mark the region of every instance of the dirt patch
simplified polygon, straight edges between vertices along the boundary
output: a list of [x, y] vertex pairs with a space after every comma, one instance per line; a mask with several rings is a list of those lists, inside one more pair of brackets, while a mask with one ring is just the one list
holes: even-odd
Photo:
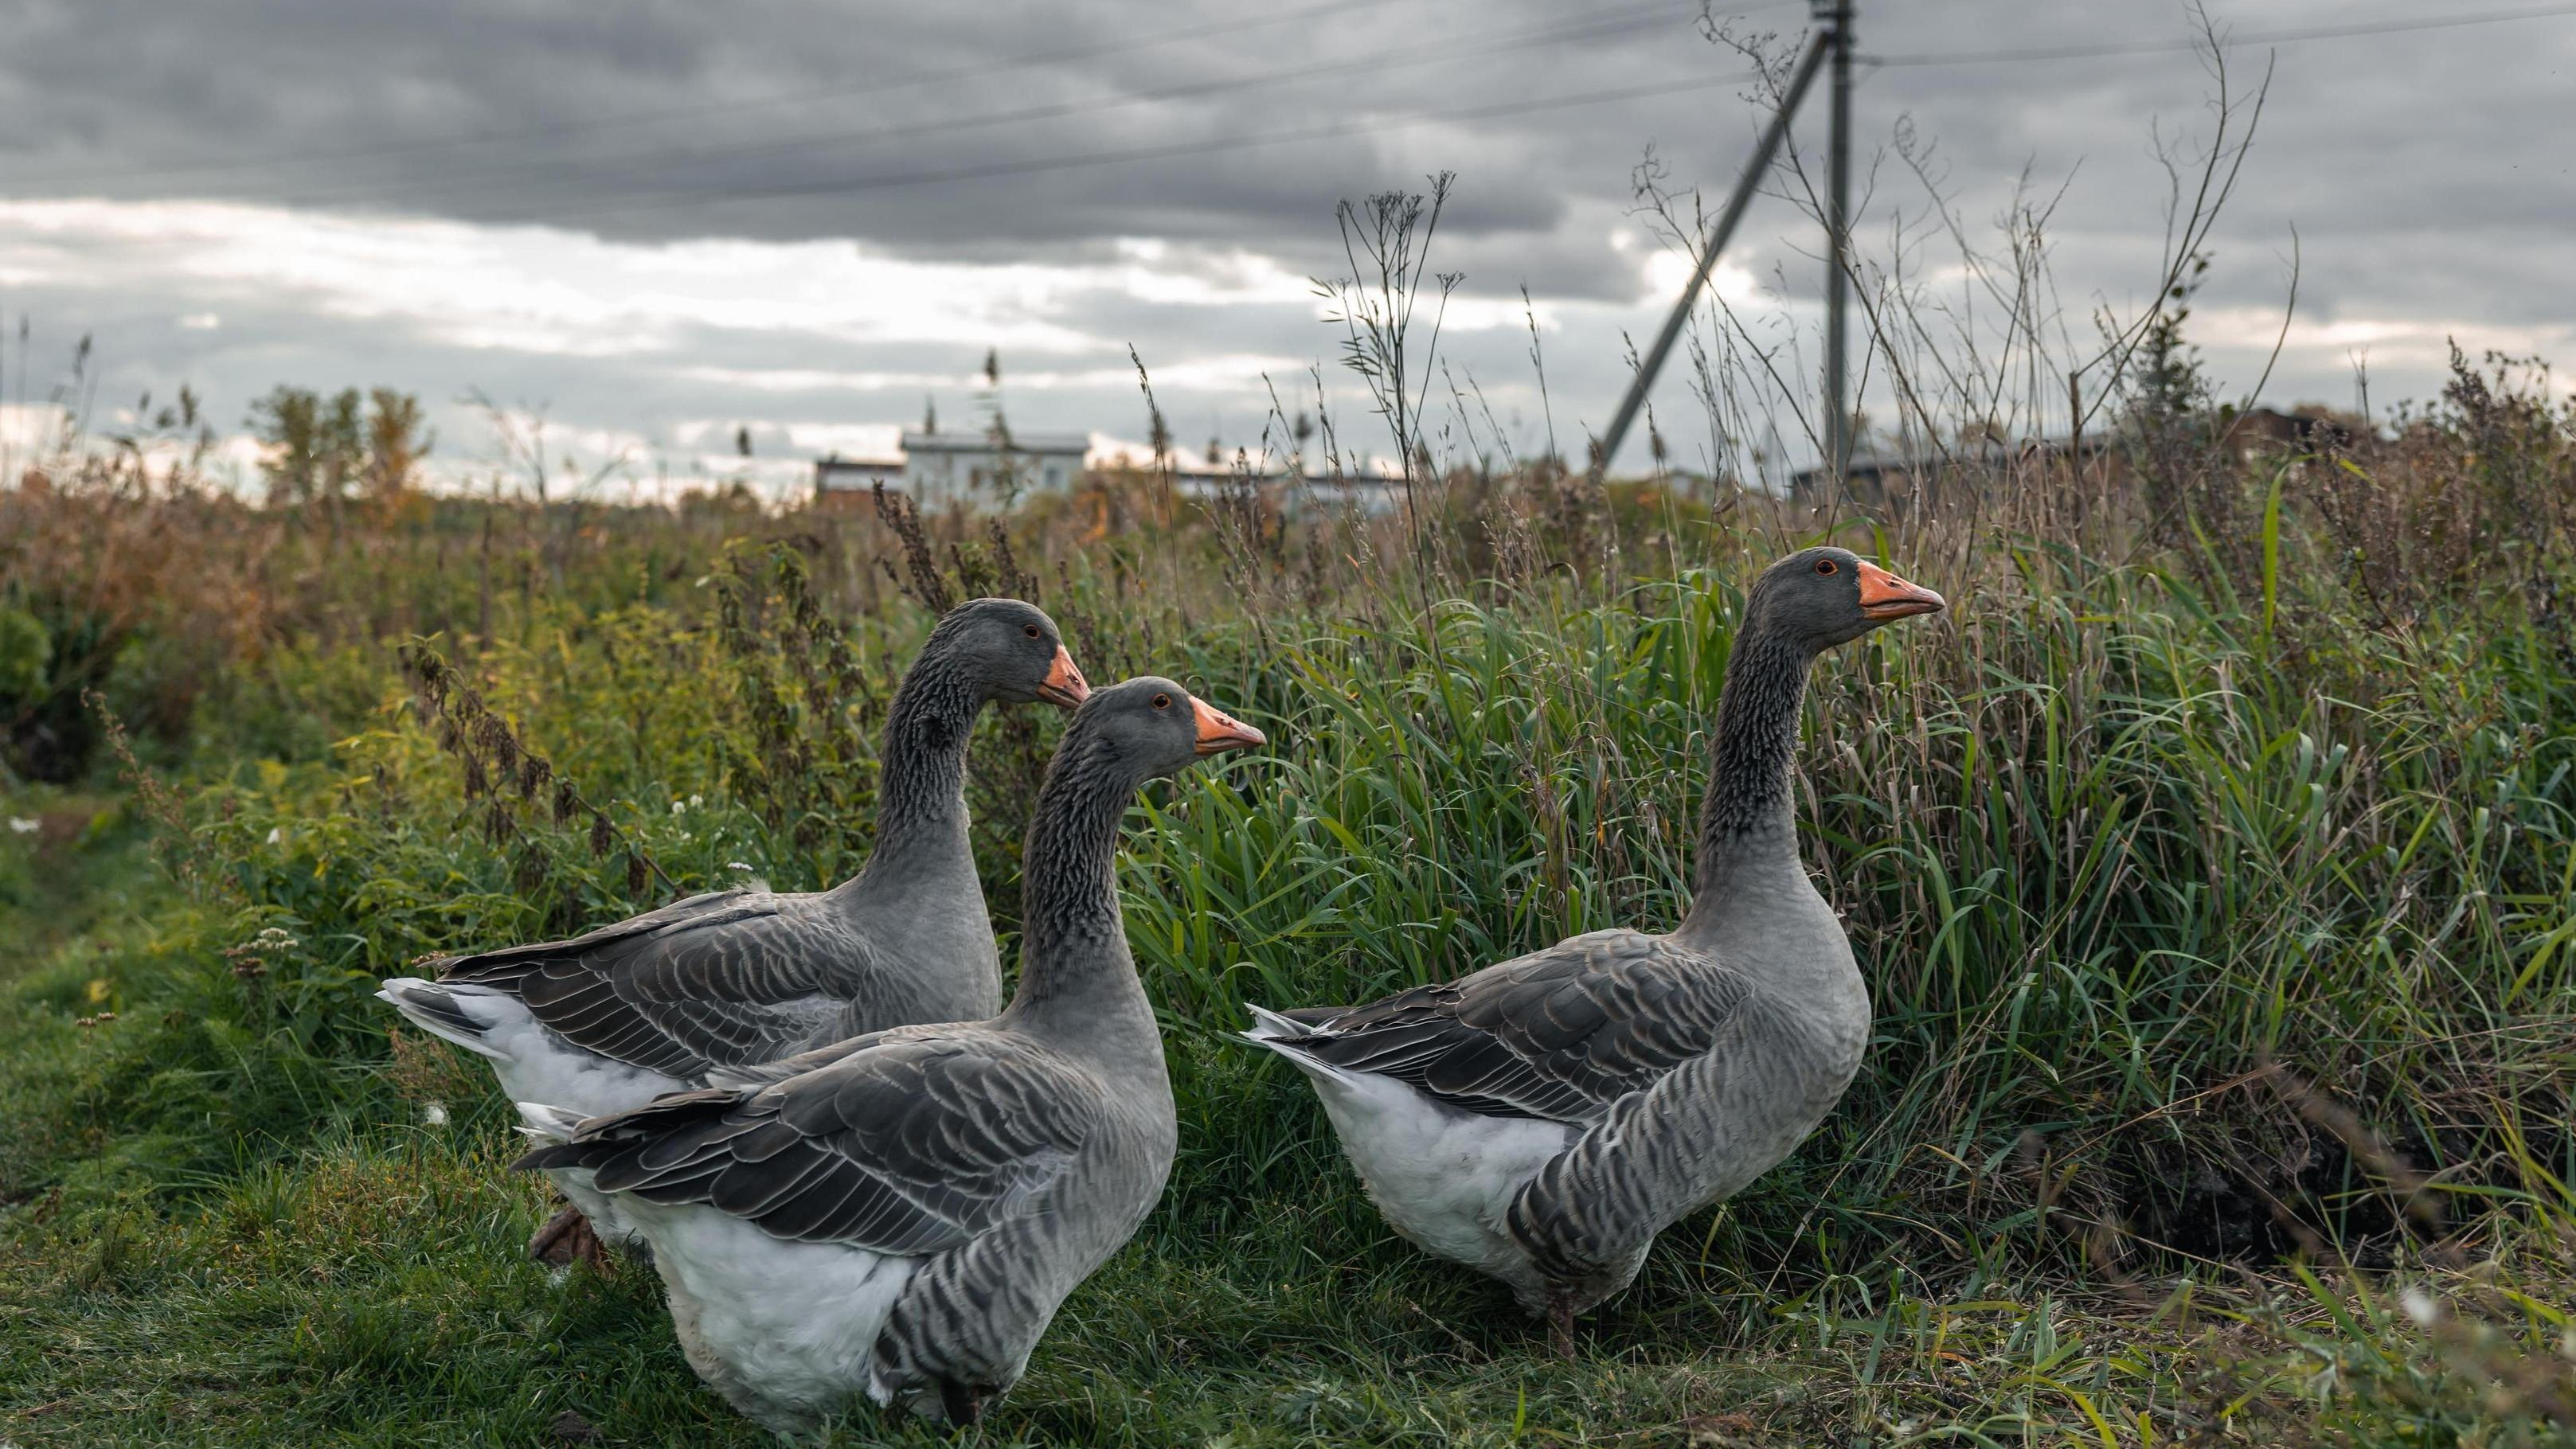
[[40, 851], [53, 851], [69, 847], [82, 837], [98, 814], [97, 809], [82, 807], [59, 807], [41, 811], [36, 817], [35, 844]]

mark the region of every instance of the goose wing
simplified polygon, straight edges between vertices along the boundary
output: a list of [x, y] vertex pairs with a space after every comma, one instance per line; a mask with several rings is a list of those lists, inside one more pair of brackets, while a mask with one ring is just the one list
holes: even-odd
[[1272, 1046], [1304, 1054], [1338, 1069], [1393, 1077], [1466, 1112], [1578, 1123], [1592, 1122], [1623, 1096], [1647, 1088], [1674, 1067], [1711, 1049], [1751, 993], [1744, 975], [1659, 936], [1614, 929], [1582, 936], [1444, 984], [1415, 988], [1367, 1005], [1325, 1014], [1307, 1010], [1289, 1017], [1305, 1034], [1266, 1038]]
[[826, 980], [863, 970], [872, 954], [864, 937], [818, 907], [818, 897], [738, 890], [699, 895], [565, 941], [535, 943], [440, 962], [439, 980], [496, 987], [517, 995], [541, 1023], [577, 1045], [615, 1060], [684, 1078], [700, 1076], [714, 1065], [769, 1060], [802, 1045], [836, 1004]]
[[914, 1030], [765, 1089], [712, 1089], [666, 1096], [649, 1106], [583, 1123], [570, 1142], [529, 1153], [515, 1165], [525, 1168], [590, 1167], [598, 1188], [667, 1203], [701, 1203], [752, 1222], [781, 1239], [845, 1244], [887, 1254], [924, 1255], [963, 1245], [1018, 1215], [1074, 1162], [1105, 1107], [1099, 1086], [1061, 1059], [1019, 1040], [972, 1029]]

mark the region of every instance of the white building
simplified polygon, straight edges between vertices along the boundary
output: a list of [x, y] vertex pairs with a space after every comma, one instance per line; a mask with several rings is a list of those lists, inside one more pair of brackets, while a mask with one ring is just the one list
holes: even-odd
[[[815, 462], [816, 502], [822, 506], [862, 506], [877, 484], [912, 497], [923, 509], [939, 510], [960, 503], [991, 510], [1040, 492], [1063, 492], [1081, 481], [1092, 455], [1088, 435], [1009, 433], [1006, 446], [985, 432], [942, 432], [933, 426], [901, 432], [901, 454], [895, 457], [859, 458], [830, 454]], [[1112, 449], [1101, 454], [1098, 466], [1109, 471], [1130, 470], [1150, 478], [1166, 474], [1176, 496], [1202, 502], [1236, 493], [1247, 481], [1285, 513], [1357, 511], [1367, 515], [1385, 514], [1403, 506], [1401, 483], [1377, 471], [1350, 473], [1312, 469], [1300, 480], [1278, 464], [1239, 477], [1236, 464], [1170, 456], [1159, 462], [1136, 451]]]
[[1006, 442], [981, 432], [963, 433], [906, 430], [901, 439], [904, 455], [902, 486], [921, 506], [935, 508], [963, 502], [989, 507], [1036, 492], [1068, 490], [1081, 479], [1090, 445], [1088, 435], [1008, 433]]
[[815, 460], [816, 503], [825, 506], [849, 506], [872, 495], [877, 484], [910, 496], [922, 507], [936, 510], [960, 503], [989, 508], [1041, 491], [1066, 491], [1081, 479], [1091, 444], [1087, 434], [1008, 434], [1006, 444], [985, 432], [940, 432], [933, 426], [901, 433], [901, 452], [894, 457], [854, 458], [831, 454]]

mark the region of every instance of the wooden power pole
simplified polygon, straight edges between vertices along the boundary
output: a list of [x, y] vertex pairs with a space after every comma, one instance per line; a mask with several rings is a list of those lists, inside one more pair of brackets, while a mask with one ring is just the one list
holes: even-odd
[[1850, 409], [1845, 400], [1847, 364], [1846, 341], [1851, 36], [1852, 0], [1810, 0], [1819, 25], [1800, 55], [1775, 115], [1768, 121], [1744, 170], [1700, 249], [1694, 273], [1640, 364], [1609, 425], [1597, 441], [1592, 469], [1604, 474], [1639, 413], [1716, 262], [1754, 196], [1818, 71], [1831, 59], [1833, 72], [1832, 127], [1828, 205], [1827, 350], [1824, 442], [1828, 465], [1839, 475], [1850, 456]]
[[1848, 393], [1847, 314], [1850, 169], [1850, 126], [1853, 47], [1851, 0], [1815, 0], [1819, 18], [1830, 22], [1831, 68], [1827, 273], [1826, 284], [1827, 335], [1824, 392], [1826, 464], [1838, 498], [1852, 455], [1853, 408]]

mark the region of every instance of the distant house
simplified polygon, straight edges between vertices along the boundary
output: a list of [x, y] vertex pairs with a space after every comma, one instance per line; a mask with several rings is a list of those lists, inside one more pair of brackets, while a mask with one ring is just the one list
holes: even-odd
[[[962, 503], [991, 508], [1011, 499], [1074, 488], [1092, 467], [1089, 435], [1009, 433], [1005, 442], [986, 432], [938, 431], [933, 414], [921, 429], [902, 431], [899, 457], [856, 458], [833, 454], [815, 460], [815, 500], [823, 508], [860, 506], [879, 486], [908, 495], [925, 508], [939, 509]], [[1354, 510], [1367, 515], [1387, 514], [1403, 504], [1401, 483], [1383, 475], [1312, 471], [1300, 479], [1276, 464], [1255, 473], [1228, 462], [1206, 462], [1172, 456], [1159, 461], [1113, 449], [1101, 455], [1097, 467], [1106, 474], [1130, 473], [1148, 480], [1167, 475], [1176, 496], [1201, 502], [1238, 497], [1247, 481], [1269, 505], [1286, 514]]]
[[901, 486], [923, 507], [942, 507], [961, 502], [991, 504], [1033, 492], [1063, 492], [1081, 480], [1090, 446], [1089, 435], [1008, 433], [999, 439], [988, 434], [908, 430], [901, 435], [904, 458]]
[[1170, 456], [1159, 464], [1147, 458], [1119, 454], [1107, 466], [1124, 467], [1149, 480], [1167, 475], [1175, 496], [1200, 502], [1241, 497], [1247, 483], [1286, 516], [1329, 515], [1352, 509], [1367, 517], [1390, 513], [1401, 506], [1405, 498], [1400, 480], [1380, 475], [1311, 470], [1300, 479], [1279, 463], [1256, 471], [1253, 465]]
[[2028, 438], [2015, 445], [1998, 439], [1968, 441], [1918, 452], [1856, 454], [1847, 462], [1839, 491], [1834, 486], [1832, 470], [1821, 466], [1800, 470], [1790, 477], [1790, 498], [1810, 508], [1844, 502], [1871, 510], [1968, 504], [2000, 480], [2023, 477], [2030, 469], [2065, 465], [2071, 454], [2078, 454], [2088, 466], [2108, 449], [2112, 439], [2089, 433], [2075, 443], [2063, 438]]
[[905, 465], [904, 459], [850, 459], [835, 453], [817, 459], [815, 465], [815, 502], [820, 507], [850, 507], [870, 498], [876, 485], [882, 483], [891, 488], [902, 488]]
[[[1861, 454], [1851, 458], [1838, 492], [1829, 469], [1818, 467], [1796, 472], [1791, 479], [1791, 499], [1811, 507], [1840, 502], [1875, 511], [1920, 507], [1938, 508], [1990, 499], [2055, 472], [2062, 477], [2074, 455], [2088, 478], [2121, 478], [2134, 468], [2142, 442], [2134, 420], [2112, 417], [2074, 442], [2063, 436], [1957, 442], [1946, 447]], [[2284, 410], [2263, 406], [2219, 409], [2213, 416], [2214, 433], [2204, 433], [2196, 420], [2184, 435], [2196, 447], [2211, 441], [2241, 465], [2287, 457], [2366, 454], [2382, 441], [2364, 419], [2317, 405], [2303, 405]]]
[[817, 506], [844, 507], [871, 496], [878, 485], [910, 496], [924, 507], [938, 509], [965, 502], [989, 506], [1037, 492], [1067, 490], [1081, 480], [1090, 446], [1088, 434], [1006, 434], [1000, 439], [987, 432], [941, 432], [932, 413], [921, 428], [900, 433], [901, 451], [893, 457], [852, 458], [830, 453], [814, 463]]
[[2372, 428], [2364, 419], [2311, 403], [2281, 410], [2259, 405], [2240, 412], [2223, 411], [2222, 443], [2241, 461], [2265, 455], [2274, 456], [2303, 454], [2352, 453], [2376, 441]]

